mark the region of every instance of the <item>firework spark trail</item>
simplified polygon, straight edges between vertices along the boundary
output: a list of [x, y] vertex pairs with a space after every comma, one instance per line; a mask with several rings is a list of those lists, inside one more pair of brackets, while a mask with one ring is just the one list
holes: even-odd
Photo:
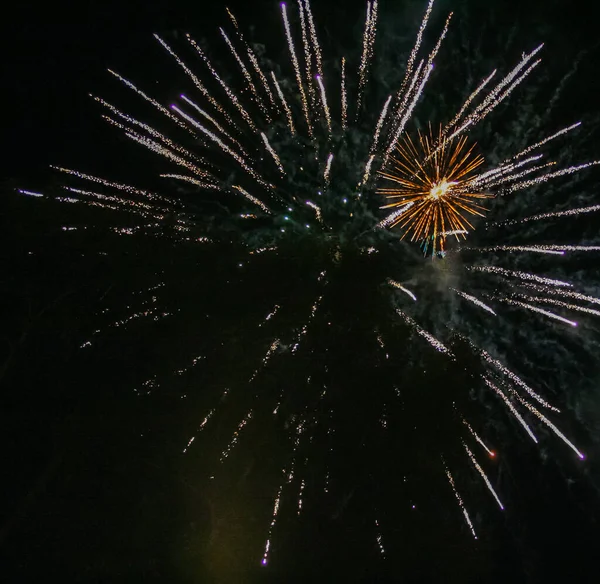
[[517, 252], [532, 252], [557, 255], [563, 255], [567, 252], [583, 252], [600, 251], [600, 246], [572, 245], [565, 245], [553, 244], [551, 245], [518, 245], [508, 246], [504, 245], [484, 247], [479, 248], [473, 247], [465, 247], [461, 249], [466, 250], [484, 252], [496, 252], [500, 251]]
[[235, 430], [229, 443], [226, 448], [222, 452], [220, 458], [221, 465], [229, 455], [234, 447], [237, 445], [241, 431], [247, 426], [248, 422], [252, 419], [253, 413], [252, 409], [250, 409], [244, 418], [240, 422]]
[[378, 520], [376, 518], [375, 520], [375, 524], [377, 531], [376, 539], [379, 550], [381, 555], [385, 555], [385, 550], [383, 545], [383, 541]]
[[326, 120], [329, 135], [331, 135], [331, 120], [330, 111], [327, 102], [326, 93], [322, 78], [320, 75], [316, 75], [316, 79], [319, 86], [322, 105]]
[[122, 190], [131, 195], [139, 195], [149, 199], [150, 200], [173, 205], [181, 206], [181, 203], [175, 200], [147, 191], [136, 188], [125, 184], [107, 180], [102, 178], [61, 167], [55, 166], [51, 166], [52, 169], [57, 170], [63, 173], [74, 176], [83, 180], [87, 180], [98, 184], [119, 190]]
[[195, 127], [200, 130], [220, 147], [224, 152], [228, 154], [251, 176], [261, 185], [267, 188], [272, 188], [272, 185], [267, 184], [258, 173], [251, 168], [242, 157], [225, 144], [219, 137], [196, 120], [184, 112], [177, 105], [171, 105], [172, 109]]
[[212, 183], [204, 182], [191, 176], [169, 173], [159, 175], [160, 177], [165, 178], [170, 178], [190, 183], [202, 188], [203, 189], [209, 189], [222, 191], [223, 189], [220, 185]]
[[311, 107], [314, 107], [315, 101], [315, 90], [312, 81], [313, 77], [311, 71], [312, 58], [309, 41], [307, 19], [304, 8], [303, 0], [298, 0], [298, 5], [300, 17], [302, 39], [305, 59], [305, 63], [306, 81], [310, 99]]
[[523, 295], [522, 298], [531, 302], [545, 303], [550, 304], [571, 310], [576, 311], [587, 313], [596, 316], [600, 316], [600, 311], [582, 306], [569, 303], [556, 299], [544, 297]]
[[170, 209], [162, 209], [152, 205], [145, 203], [112, 195], [106, 195], [93, 191], [78, 189], [74, 187], [63, 186], [64, 189], [77, 194], [89, 197], [93, 197], [105, 201], [122, 205], [124, 209], [130, 210], [129, 207], [134, 207], [141, 214], [158, 219], [163, 216], [155, 213], [168, 213]]
[[577, 292], [560, 289], [550, 289], [548, 290], [544, 287], [533, 285], [529, 286], [539, 292], [544, 292], [548, 294], [571, 298], [582, 301], [591, 303], [593, 304], [600, 305], [600, 298], [595, 297], [583, 294]]
[[399, 309], [396, 309], [397, 314], [402, 317], [405, 322], [414, 330], [421, 336], [426, 339], [433, 348], [442, 353], [444, 353], [450, 356], [453, 356], [453, 353], [448, 348], [432, 335], [417, 324], [414, 320]]
[[261, 362], [261, 365], [254, 371], [249, 379], [249, 382], [252, 382], [257, 376], [262, 368], [266, 367], [268, 363], [274, 354], [281, 345], [281, 341], [277, 338], [276, 338], [267, 350]]
[[465, 443], [463, 441], [463, 445], [467, 453], [473, 464], [483, 479], [490, 492], [491, 492], [499, 506], [501, 510], [504, 510], [504, 507], [487, 476], [477, 461], [474, 455]]
[[[487, 185], [489, 187], [494, 187], [523, 177], [534, 172], [556, 165], [556, 161], [551, 161], [542, 165], [531, 167], [519, 173], [501, 177], [496, 180], [488, 182]], [[507, 193], [502, 192], [498, 192], [499, 196], [503, 196]]]
[[280, 4], [289, 51], [296, 77], [297, 84], [301, 99], [302, 106], [309, 134], [312, 138], [313, 132], [308, 105], [298, 61], [291, 33], [289, 22], [287, 15], [285, 2]]
[[452, 128], [459, 122], [467, 108], [475, 98], [486, 86], [489, 82], [496, 74], [497, 70], [494, 70], [488, 77], [484, 79], [480, 85], [471, 93], [464, 103], [455, 116], [442, 130], [442, 135], [445, 136], [451, 128]]
[[[507, 74], [479, 105], [475, 108], [473, 112], [466, 117], [463, 123], [447, 140], [448, 141], [460, 135], [467, 127], [474, 125], [480, 121], [504, 99], [508, 96], [513, 89], [520, 83], [539, 62], [537, 61], [527, 69], [525, 73], [519, 77], [514, 81], [517, 75], [542, 48], [543, 43], [528, 54], [524, 54], [521, 60], [513, 69], [509, 74]], [[508, 84], [509, 87], [498, 98], [498, 95]]]
[[376, 34], [377, 4], [377, 0], [372, 1], [374, 2], [367, 1], [367, 11], [364, 31], [363, 36], [363, 50], [359, 70], [359, 81], [357, 95], [356, 118], [358, 118], [362, 102], [362, 98], [367, 84], [369, 64], [372, 60], [374, 43]]
[[277, 304], [275, 304], [272, 311], [266, 315], [263, 321], [257, 326], [261, 327], [268, 321], [276, 315], [278, 310], [282, 307], [281, 306]]
[[209, 172], [193, 164], [184, 158], [170, 151], [170, 150], [154, 140], [143, 136], [133, 131], [129, 131], [119, 123], [109, 120], [117, 126], [125, 130], [125, 135], [139, 144], [147, 148], [151, 151], [159, 155], [188, 170], [194, 174], [208, 181], [216, 181], [217, 179]]
[[125, 85], [139, 95], [145, 100], [154, 106], [159, 111], [165, 115], [179, 126], [187, 131], [191, 130], [184, 124], [166, 108], [138, 88], [131, 82], [109, 68], [108, 71], [118, 79]]
[[287, 118], [288, 126], [292, 135], [296, 133], [291, 110], [283, 93], [275, 75], [273, 71], [271, 71], [271, 75], [278, 95], [282, 103]]
[[272, 213], [268, 206], [267, 206], [261, 201], [249, 193], [239, 185], [233, 185], [232, 188], [241, 194], [247, 199], [253, 203], [261, 208], [265, 213], [270, 214]]
[[407, 204], [395, 211], [391, 213], [376, 225], [375, 228], [381, 228], [392, 227], [396, 225], [400, 219], [401, 215], [413, 206], [415, 202], [412, 202]]
[[329, 185], [329, 182], [331, 166], [334, 157], [333, 153], [330, 153], [327, 158], [326, 165], [324, 172], [324, 183], [326, 187]]
[[373, 139], [373, 142], [370, 151], [371, 155], [376, 152], [378, 144], [379, 138], [388, 110], [392, 97], [392, 95], [389, 95], [383, 107], [377, 123]]
[[273, 159], [279, 170], [282, 175], [284, 175], [285, 171], [283, 167], [280, 159], [278, 155], [275, 151], [270, 144], [266, 135], [261, 131], [261, 137], [265, 146], [265, 147]]
[[[469, 182], [469, 186], [478, 187], [493, 185], [497, 181], [501, 181], [506, 180], [506, 174], [520, 167], [536, 160], [542, 159], [543, 155], [539, 154], [526, 159], [518, 163], [507, 164], [506, 161], [502, 163], [497, 167], [479, 175]], [[530, 171], [530, 169], [526, 169], [526, 171]], [[534, 168], [540, 168], [539, 166]]]
[[402, 291], [409, 296], [415, 301], [417, 301], [417, 297], [415, 296], [413, 292], [412, 292], [403, 286], [399, 283], [389, 278], [388, 277], [387, 281], [390, 285]]
[[[400, 114], [405, 111], [407, 103], [420, 76], [424, 61], [421, 60], [414, 74], [407, 90], [403, 95], [402, 99], [393, 116], [393, 118], [397, 123], [401, 119]], [[392, 123], [388, 132], [388, 136], [394, 136], [394, 124]]]
[[490, 381], [487, 377], [482, 377], [487, 386], [500, 396], [512, 414], [519, 422], [528, 434], [537, 445], [538, 439], [533, 433], [531, 429], [506, 395], [502, 392], [500, 388]]
[[372, 164], [375, 158], [375, 154], [371, 154], [368, 159], [366, 164], [362, 179], [357, 186], [358, 189], [361, 186], [366, 184], [370, 176], [370, 175]]
[[581, 121], [560, 130], [554, 134], [545, 138], [538, 142], [526, 148], [517, 154], [512, 157], [512, 160], [517, 159], [526, 154], [556, 138], [562, 135], [567, 133], [573, 129], [581, 125]]
[[461, 291], [454, 288], [450, 288], [455, 292], [461, 296], [477, 306], [496, 316], [497, 316], [496, 312], [490, 307], [475, 297], [466, 293]]
[[[270, 548], [271, 544], [271, 540], [273, 532], [277, 519], [283, 488], [283, 482], [279, 488], [276, 496], [274, 502], [274, 506], [272, 514], [272, 518], [271, 522], [269, 526], [267, 538], [266, 540], [264, 553], [261, 562], [261, 566], [266, 566], [268, 562]], [[284, 468], [283, 473], [285, 477], [286, 472]]]
[[343, 57], [341, 63], [341, 120], [342, 130], [345, 131], [347, 127], [347, 95], [346, 90], [345, 67], [345, 57]]
[[272, 106], [279, 112], [277, 105], [272, 92], [270, 88], [266, 77], [261, 69], [257, 58], [254, 52], [245, 40], [234, 16], [227, 7], [226, 10], [236, 30], [239, 40], [246, 48], [250, 62], [251, 62], [256, 73], [259, 78]]
[[429, 0], [429, 2], [418, 32], [415, 43], [408, 59], [404, 78], [402, 82], [401, 87], [397, 94], [398, 99], [400, 97], [413, 71], [415, 60], [421, 44], [424, 31], [426, 27], [434, 4], [434, 0]]
[[248, 155], [238, 141], [225, 131], [225, 129], [211, 116], [197, 104], [193, 100], [189, 99], [186, 95], [182, 94], [179, 97], [194, 109], [207, 120], [225, 137], [236, 145], [240, 151], [241, 155], [247, 157]]
[[416, 91], [412, 100], [399, 124], [398, 128], [386, 152], [386, 158], [395, 147], [402, 133], [407, 122], [411, 116], [414, 108], [422, 92], [431, 72], [433, 69], [433, 65], [431, 65], [425, 69], [420, 83]]
[[42, 197], [46, 196], [42, 193], [39, 193], [28, 190], [22, 189], [17, 189], [17, 192], [24, 195], [28, 196], [37, 197]]
[[570, 283], [558, 280], [543, 277], [532, 274], [519, 271], [515, 271], [502, 268], [495, 266], [467, 266], [468, 271], [469, 270], [490, 273], [507, 277], [511, 277], [547, 285], [549, 286], [564, 287], [571, 287], [574, 286]]
[[[182, 155], [194, 160], [199, 163], [208, 164], [206, 160], [192, 153], [175, 142], [154, 128], [122, 112], [117, 108], [103, 99], [89, 94], [92, 98], [114, 114], [131, 125], [140, 127], [144, 130], [151, 136], [158, 139], [170, 148]], [[103, 116], [103, 118], [118, 126], [114, 120], [107, 116]], [[128, 132], [131, 128], [126, 128]], [[118, 127], [124, 128], [122, 125]]]
[[578, 323], [574, 321], [565, 318], [552, 312], [543, 309], [526, 303], [508, 298], [501, 298], [500, 301], [510, 305], [516, 306], [544, 315], [548, 317], [559, 321], [574, 327], [578, 326]]
[[[209, 421], [213, 416], [217, 409], [217, 407], [213, 407], [215, 408], [211, 408], [198, 427], [195, 433], [189, 440], [186, 446], [182, 451], [185, 455], [190, 448], [192, 444], [197, 437], [199, 433], [203, 431]], [[224, 401], [229, 392], [229, 388], [226, 388], [223, 393], [220, 399], [221, 402]]]
[[304, 0], [304, 6], [308, 21], [312, 46], [315, 55], [317, 72], [323, 78], [322, 54], [317, 35], [311, 8], [310, 9], [310, 5], [309, 0]]
[[315, 211], [316, 218], [319, 223], [322, 223], [323, 221], [320, 207], [314, 203], [310, 201], [306, 201], [306, 205], [311, 208]]
[[512, 186], [507, 189], [507, 193], [511, 193], [532, 186], [541, 184], [551, 179], [565, 175], [569, 175], [584, 169], [600, 164], [600, 160], [582, 164], [562, 169], [552, 173], [548, 173], [527, 181], [523, 181]]
[[517, 394], [513, 392], [516, 398], [539, 419], [547, 426], [573, 450], [582, 461], [586, 456], [580, 451], [577, 448], [553, 423], [540, 412], [532, 405]]
[[462, 499], [456, 488], [453, 476], [452, 475], [447, 467], [444, 462], [445, 472], [448, 479], [454, 494], [457, 500], [466, 522], [474, 538], [474, 539], [478, 539], [472, 523], [466, 508]]
[[573, 216], [595, 212], [600, 210], [600, 204], [586, 207], [582, 207], [569, 210], [544, 213], [523, 218], [507, 220], [490, 224], [489, 227], [500, 227], [513, 225], [532, 221]]
[[267, 108], [259, 94], [255, 86], [248, 70], [223, 28], [219, 28], [221, 34], [232, 53], [240, 68], [250, 90], [256, 102], [268, 123], [270, 123], [271, 119]]
[[[155, 34], [154, 37], [176, 61], [192, 81], [201, 94], [206, 98], [215, 110], [219, 112], [231, 126], [235, 128], [236, 126], [226, 110], [214, 99], [200, 80], [179, 57], [170, 47], [165, 41]], [[169, 117], [173, 116], [167, 109], [160, 106], [161, 110], [164, 113], [168, 112]], [[174, 116], [172, 117], [178, 125], [181, 125], [181, 121]], [[136, 88], [132, 87], [136, 92], [140, 93]], [[142, 96], [150, 101], [143, 93]]]
[[482, 446], [489, 456], [493, 458], [496, 456], [494, 451], [491, 450], [483, 441], [475, 431], [470, 425], [463, 417], [462, 419], [463, 423], [465, 424], [477, 442]]
[[476, 124], [481, 121], [503, 101], [507, 98], [510, 94], [531, 72], [531, 71], [541, 63], [541, 59], [533, 62], [516, 80], [512, 82], [506, 90], [491, 104], [479, 114], [475, 121]]
[[197, 43], [189, 34], [185, 35], [191, 45], [196, 51], [207, 67], [213, 76], [221, 86], [230, 100], [236, 108], [244, 120], [254, 133], [258, 131], [250, 116], [238, 99], [234, 92], [229, 87], [213, 67], [210, 61], [204, 53], [200, 46]]
[[494, 366], [501, 373], [507, 377], [516, 385], [522, 389], [541, 405], [555, 412], [560, 412], [560, 410], [547, 402], [543, 397], [538, 394], [517, 375], [510, 370], [509, 368], [502, 365], [498, 359], [494, 359], [486, 350], [480, 349], [467, 339], [472, 348], [479, 353], [486, 363]]

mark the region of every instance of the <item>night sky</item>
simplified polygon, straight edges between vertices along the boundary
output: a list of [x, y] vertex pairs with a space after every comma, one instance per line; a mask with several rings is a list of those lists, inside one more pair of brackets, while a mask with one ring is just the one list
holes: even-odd
[[[451, 430], [435, 404], [468, 399], [463, 389], [478, 371], [466, 353], [444, 372], [427, 352], [411, 367], [386, 368], [372, 376], [378, 352], [365, 342], [362, 327], [380, 310], [374, 300], [358, 304], [347, 298], [368, 298], [367, 284], [342, 271], [330, 307], [339, 320], [336, 330], [316, 327], [309, 338], [330, 368], [324, 378], [336, 396], [336, 439], [346, 445], [323, 469], [318, 462], [306, 474], [307, 492], [325, 471], [336, 477], [327, 495], [310, 499], [299, 523], [281, 519], [268, 568], [260, 565], [285, 448], [273, 423], [251, 430], [224, 465], [218, 466], [218, 456], [247, 406], [249, 393], [237, 393], [230, 412], [185, 456], [181, 451], [226, 386], [240, 386], [262, 357], [266, 331], [255, 332], [257, 312], [247, 307], [264, 303], [264, 291], [273, 286], [292, 306], [312, 293], [298, 275], [311, 256], [298, 251], [297, 264], [238, 273], [228, 282], [229, 250], [216, 254], [153, 237], [118, 237], [106, 229], [116, 223], [106, 214], [86, 206], [71, 206], [19, 196], [14, 189], [50, 190], [60, 181], [47, 165], [57, 164], [152, 187], [157, 170], [149, 172], [151, 158], [104, 124], [88, 93], [98, 94], [132, 112], [136, 102], [105, 71], [109, 66], [156, 90], [165, 101], [178, 95], [179, 72], [151, 39], [156, 31], [170, 40], [183, 31], [215, 43], [218, 27], [228, 23], [223, 6], [199, 2], [123, 3], [60, 3], [40, 8], [17, 4], [2, 21], [2, 153], [0, 179], [2, 335], [0, 354], [0, 582], [28, 582], [41, 578], [72, 582], [487, 582], [597, 582], [600, 506], [600, 402], [598, 360], [580, 353], [571, 338], [564, 344], [577, 358], [541, 362], [546, 377], [575, 369], [581, 380], [554, 396], [566, 409], [561, 425], [587, 455], [582, 464], [555, 438], [535, 448], [506, 417], [493, 430], [504, 451], [493, 475], [508, 509], [501, 514], [485, 490], [468, 490], [468, 504], [480, 537], [473, 541], [436, 458], [428, 458], [430, 444], [408, 426], [395, 429], [392, 441], [380, 442], [370, 423], [379, 416], [373, 395], [395, 375], [410, 389], [406, 404], [416, 428], [431, 427], [437, 440]], [[551, 130], [584, 118], [596, 133], [574, 156], [576, 160], [600, 159], [599, 53], [593, 8], [581, 2], [496, 2], [483, 8], [478, 2], [441, 0], [436, 6], [438, 26], [449, 10], [455, 10], [456, 28], [449, 66], [475, 75], [520, 57], [515, 45], [525, 51], [546, 42], [535, 106], [544, 109], [552, 89], [579, 62], [552, 117]], [[345, 4], [313, 2], [317, 26], [328, 52], [359, 44], [365, 5], [355, 0]], [[288, 59], [276, 1], [230, 3], [241, 27], [271, 47], [271, 59]], [[396, 39], [402, 57], [409, 51], [426, 3], [390, 1], [380, 3], [384, 40]], [[113, 328], [104, 325], [128, 315], [139, 307], [134, 292], [166, 281], [160, 301], [180, 311], [177, 318]], [[286, 407], [294, 408], [300, 378], [319, 358], [301, 357], [295, 362], [286, 358], [263, 378], [265, 392], [278, 391], [282, 378], [289, 387]], [[185, 375], [168, 377], [185, 356], [198, 354], [212, 364]], [[375, 517], [382, 523], [384, 558], [376, 542]], [[329, 435], [316, 433], [315, 442], [325, 452], [330, 446]], [[391, 344], [390, 351], [402, 356], [407, 336]], [[598, 219], [591, 219], [581, 227], [586, 234], [597, 233]], [[597, 258], [580, 265], [598, 278]], [[94, 226], [71, 234], [61, 229], [68, 225]], [[600, 174], [581, 187], [597, 191]], [[84, 340], [94, 337], [94, 350], [80, 350]], [[500, 114], [501, 125], [514, 113], [512, 105]], [[598, 327], [589, 329], [595, 340], [586, 347], [598, 347]], [[377, 68], [374, 76], [385, 79], [387, 71]], [[457, 47], [470, 34], [474, 42]], [[448, 105], [440, 95], [440, 111]]]

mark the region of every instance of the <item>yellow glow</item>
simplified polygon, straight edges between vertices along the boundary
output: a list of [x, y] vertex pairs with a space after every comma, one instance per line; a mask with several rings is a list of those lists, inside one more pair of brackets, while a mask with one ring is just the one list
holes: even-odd
[[476, 199], [492, 198], [474, 180], [478, 175], [476, 171], [484, 162], [481, 156], [474, 154], [474, 145], [468, 146], [466, 137], [450, 140], [444, 138], [441, 131], [435, 137], [430, 128], [427, 134], [419, 133], [417, 142], [407, 137], [398, 143], [386, 166], [379, 174], [394, 184], [389, 187], [377, 189], [389, 201], [382, 208], [406, 209], [389, 223], [389, 227], [399, 226], [403, 230], [402, 239], [408, 234], [412, 242], [431, 239], [432, 248], [444, 250], [446, 238], [451, 234], [462, 237], [473, 227], [467, 216], [472, 215], [484, 216], [485, 208], [475, 202]]

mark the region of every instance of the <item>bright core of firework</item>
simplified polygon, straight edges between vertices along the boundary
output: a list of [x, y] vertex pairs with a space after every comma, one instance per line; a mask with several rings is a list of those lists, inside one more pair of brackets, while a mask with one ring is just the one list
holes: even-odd
[[468, 146], [466, 136], [449, 143], [445, 140], [441, 128], [438, 135], [434, 136], [430, 128], [427, 134], [419, 132], [416, 144], [408, 135], [398, 144], [387, 166], [380, 174], [396, 185], [377, 190], [390, 202], [382, 208], [403, 208], [411, 204], [391, 225], [402, 228], [402, 238], [410, 235], [411, 240], [430, 242], [434, 249], [444, 250], [446, 237], [452, 232], [457, 237], [474, 228], [467, 216], [482, 216], [486, 209], [474, 201], [493, 197], [483, 192], [474, 181], [476, 169], [484, 163], [483, 157], [474, 153], [475, 144]]

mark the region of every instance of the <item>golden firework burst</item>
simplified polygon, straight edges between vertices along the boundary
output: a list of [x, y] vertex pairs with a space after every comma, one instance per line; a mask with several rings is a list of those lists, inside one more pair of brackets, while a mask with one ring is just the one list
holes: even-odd
[[467, 137], [461, 137], [453, 141], [445, 139], [441, 129], [435, 137], [430, 127], [427, 133], [419, 132], [416, 144], [408, 135], [398, 144], [387, 165], [379, 174], [396, 185], [378, 190], [389, 202], [382, 209], [398, 208], [387, 223], [389, 227], [399, 226], [403, 231], [402, 238], [410, 235], [411, 241], [424, 241], [444, 251], [446, 238], [450, 235], [464, 236], [473, 226], [467, 217], [471, 215], [482, 216], [486, 209], [474, 201], [494, 197], [477, 188], [476, 171], [484, 162], [483, 157], [474, 153], [475, 144], [467, 145]]

